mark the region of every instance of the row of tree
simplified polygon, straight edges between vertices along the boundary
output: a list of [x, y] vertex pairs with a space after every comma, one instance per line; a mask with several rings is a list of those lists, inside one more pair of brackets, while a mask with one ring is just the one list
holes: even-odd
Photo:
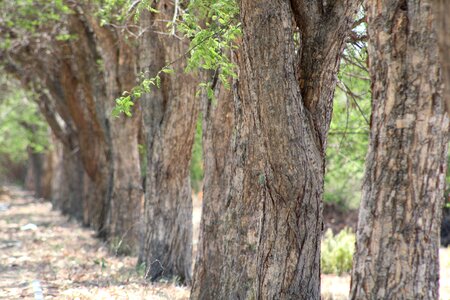
[[[139, 262], [146, 265], [146, 274], [152, 281], [164, 276], [177, 276], [181, 281], [192, 284], [192, 299], [264, 298], [291, 299], [320, 299], [320, 240], [323, 227], [322, 208], [326, 148], [338, 71], [345, 44], [352, 36], [352, 29], [366, 19], [354, 19], [361, 5], [357, 0], [322, 1], [248, 0], [136, 1], [114, 0], [80, 1], [58, 0], [52, 1], [21, 1], [1, 2], [0, 31], [0, 60], [5, 71], [17, 77], [25, 88], [34, 92], [38, 105], [59, 144], [60, 163], [53, 173], [51, 198], [55, 207], [91, 226], [119, 252], [139, 255]], [[358, 229], [351, 292], [352, 299], [436, 299], [438, 294], [438, 261], [439, 231], [445, 179], [449, 119], [444, 107], [441, 74], [450, 74], [448, 38], [449, 24], [444, 15], [446, 1], [385, 0], [366, 2], [369, 43], [369, 64], [373, 96], [370, 143]], [[192, 278], [192, 207], [189, 172], [194, 134], [199, 112], [202, 116], [204, 178], [201, 232], [194, 274]], [[439, 60], [436, 32], [440, 33], [441, 55]], [[432, 6], [442, 5], [435, 15]], [[116, 115], [119, 110], [130, 116]]]

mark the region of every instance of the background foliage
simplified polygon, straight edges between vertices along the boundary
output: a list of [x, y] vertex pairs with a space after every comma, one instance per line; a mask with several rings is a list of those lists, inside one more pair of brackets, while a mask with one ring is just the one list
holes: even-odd
[[365, 62], [367, 57], [365, 43], [353, 44], [349, 43], [345, 51], [345, 55], [342, 60], [338, 80], [338, 87], [335, 93], [333, 108], [333, 115], [328, 140], [326, 174], [325, 179], [325, 201], [338, 204], [345, 208], [357, 208], [360, 200], [362, 179], [364, 175], [364, 168], [365, 158], [368, 148], [368, 144], [370, 127], [369, 122], [371, 110], [371, 104], [370, 81]]
[[331, 228], [327, 230], [323, 238], [321, 245], [321, 269], [324, 274], [337, 274], [339, 275], [350, 272], [352, 267], [353, 255], [355, 248], [355, 234], [350, 229], [346, 228], [338, 233], [337, 235], [333, 235]]
[[39, 112], [36, 103], [32, 100], [34, 95], [21, 89], [17, 84], [11, 84], [14, 80], [6, 78], [4, 75], [0, 77], [0, 85], [2, 92], [0, 95], [0, 174], [10, 174], [12, 170], [24, 164], [28, 157], [28, 151], [38, 152], [42, 152], [49, 148], [49, 142], [48, 127]]

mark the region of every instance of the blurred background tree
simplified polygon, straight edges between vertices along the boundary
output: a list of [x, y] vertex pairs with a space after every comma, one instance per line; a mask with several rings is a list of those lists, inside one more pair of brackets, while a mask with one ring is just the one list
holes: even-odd
[[42, 153], [49, 148], [49, 135], [48, 126], [40, 114], [37, 105], [33, 100], [34, 95], [30, 92], [24, 91], [18, 82], [13, 79], [4, 75], [0, 75], [0, 84], [2, 92], [0, 95], [0, 178], [2, 181], [7, 180], [20, 184], [24, 184], [27, 162], [30, 153]]

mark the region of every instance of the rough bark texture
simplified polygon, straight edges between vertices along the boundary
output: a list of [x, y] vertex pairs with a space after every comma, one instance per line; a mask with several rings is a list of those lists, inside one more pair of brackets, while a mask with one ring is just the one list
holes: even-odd
[[435, 17], [436, 29], [438, 36], [438, 42], [440, 53], [440, 60], [445, 89], [445, 93], [443, 94], [446, 104], [446, 110], [449, 116], [450, 114], [450, 36], [450, 19], [448, 13], [450, 10], [450, 1], [446, 0], [435, 0], [430, 2], [434, 9]]
[[119, 117], [113, 117], [111, 113], [115, 104], [114, 99], [120, 97], [124, 91], [130, 91], [137, 84], [136, 77], [137, 72], [136, 68], [137, 48], [135, 39], [131, 37], [127, 39], [124, 33], [119, 31], [112, 27], [101, 27], [92, 15], [87, 14], [86, 18], [94, 33], [104, 66], [104, 78], [106, 85], [106, 99], [104, 103], [105, 117], [107, 125], [111, 150], [112, 186], [107, 222], [107, 229], [110, 241], [117, 251], [124, 253], [137, 252], [139, 241], [139, 232], [141, 216], [143, 191], [141, 183], [141, 176], [138, 145], [138, 133], [140, 128], [141, 112], [139, 108], [139, 103], [136, 103], [132, 118], [123, 115]]
[[234, 111], [232, 91], [226, 89], [216, 82], [215, 92], [217, 101], [217, 105], [206, 97], [202, 97], [202, 115], [204, 179], [203, 184], [203, 200], [201, 225], [191, 293], [191, 299], [217, 299], [217, 292], [220, 288], [221, 267], [223, 259], [223, 243], [221, 238], [225, 232], [219, 231], [225, 228], [218, 225], [222, 220], [223, 212], [226, 211], [225, 201], [217, 201], [225, 198], [231, 178], [232, 143], [234, 123]]
[[[213, 230], [224, 235], [215, 237], [223, 244], [219, 256], [220, 262], [206, 269], [196, 269], [205, 273], [197, 276], [192, 298], [213, 299], [320, 299], [320, 238], [322, 227], [322, 204], [324, 165], [326, 138], [331, 116], [332, 99], [336, 82], [336, 76], [345, 38], [349, 31], [357, 1], [336, 1], [331, 3], [296, 1], [259, 1], [241, 0], [240, 4], [243, 38], [238, 57], [239, 79], [234, 105], [235, 116], [233, 129], [231, 166], [222, 171], [230, 172], [230, 182], [220, 182], [227, 186], [218, 199], [203, 199], [211, 202], [203, 205], [221, 205], [225, 208], [218, 220], [206, 220], [206, 214], [202, 222], [203, 231], [208, 224], [220, 227]], [[207, 286], [205, 280], [220, 273], [219, 285]], [[298, 26], [300, 33], [300, 45], [294, 45], [294, 32]], [[200, 247], [210, 250], [206, 238]]]
[[371, 133], [357, 234], [357, 246], [354, 262], [350, 295], [352, 299], [438, 299], [439, 273], [438, 255], [439, 245], [439, 235], [445, 180], [445, 165], [447, 150], [448, 118], [445, 113], [442, 96], [437, 47], [430, 2], [424, 1], [386, 0], [386, 1], [367, 1], [367, 13], [369, 40], [369, 64], [372, 81], [372, 110]]
[[76, 14], [68, 17], [68, 27], [71, 34], [76, 34], [77, 39], [62, 44], [61, 78], [67, 110], [77, 129], [81, 156], [85, 170], [89, 177], [85, 181], [91, 193], [86, 195], [84, 221], [97, 229], [102, 236], [107, 236], [115, 250], [125, 253], [136, 252], [138, 244], [138, 232], [143, 193], [140, 181], [140, 171], [137, 136], [140, 124], [140, 114], [138, 109], [132, 118], [123, 117], [113, 118], [111, 114], [115, 99], [125, 90], [130, 90], [135, 85], [136, 65], [135, 60], [136, 54], [132, 45], [113, 28], [100, 27], [89, 7], [74, 6]]
[[148, 164], [146, 182], [146, 191], [144, 209], [143, 237], [140, 251], [139, 262], [144, 262], [148, 268], [147, 275], [152, 281], [162, 277], [178, 277], [180, 281], [188, 283], [191, 279], [192, 259], [192, 206], [189, 167], [197, 117], [198, 105], [194, 96], [197, 83], [194, 76], [184, 73], [185, 64], [184, 59], [180, 59], [187, 49], [188, 42], [173, 36], [164, 35], [156, 33], [167, 30], [163, 20], [169, 20], [173, 14], [174, 4], [170, 1], [159, 1], [157, 9], [160, 13], [152, 15], [144, 13], [141, 17], [143, 30], [147, 31], [142, 35], [140, 55], [141, 70], [147, 73], [149, 77], [153, 77], [167, 62], [178, 61], [172, 66], [177, 76], [166, 75], [162, 76], [161, 88], [154, 88], [152, 92], [142, 97], [143, 120], [146, 139]]

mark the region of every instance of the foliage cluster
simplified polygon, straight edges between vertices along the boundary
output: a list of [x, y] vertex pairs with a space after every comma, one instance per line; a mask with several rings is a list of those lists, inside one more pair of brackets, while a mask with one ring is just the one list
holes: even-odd
[[327, 230], [321, 242], [321, 271], [325, 274], [335, 274], [339, 275], [350, 272], [352, 267], [353, 256], [355, 249], [355, 235], [351, 229], [347, 228], [340, 231], [337, 235], [333, 235], [331, 229]]
[[[238, 17], [239, 10], [235, 0], [214, 1], [210, 0], [191, 0], [186, 8], [177, 7], [177, 10], [182, 10], [179, 17], [168, 23], [168, 34], [174, 35], [181, 34], [190, 41], [190, 47], [183, 57], [178, 59], [187, 59], [187, 65], [186, 72], [193, 72], [200, 69], [214, 72], [214, 74], [226, 88], [230, 86], [229, 82], [231, 78], [236, 78], [235, 65], [230, 58], [230, 52], [237, 48], [237, 40], [241, 33]], [[116, 99], [116, 106], [113, 112], [116, 116], [122, 113], [130, 117], [133, 102], [138, 100], [145, 93], [149, 93], [152, 87], [160, 87], [162, 73], [172, 73], [171, 65], [177, 61], [171, 61], [156, 74], [141, 74], [140, 83], [129, 92], [125, 91], [122, 96]], [[210, 100], [214, 98], [214, 94], [211, 80], [200, 83], [200, 92], [204, 91]], [[135, 15], [139, 17], [141, 9], [146, 8], [157, 15], [158, 11], [151, 7], [150, 0], [137, 5]]]
[[[224, 86], [229, 88], [229, 78], [236, 78], [235, 65], [230, 58], [230, 51], [237, 49], [237, 39], [241, 35], [240, 24], [238, 21], [239, 8], [235, 0], [212, 1], [210, 0], [191, 0], [186, 13], [182, 17], [182, 21], [178, 24], [178, 28], [191, 42], [187, 71], [200, 69], [218, 72], [217, 76]], [[211, 91], [207, 94], [212, 97]], [[208, 85], [203, 86], [208, 89]]]
[[[0, 49], [9, 50], [12, 48], [12, 42], [15, 38], [19, 38], [24, 43], [25, 37], [30, 38], [42, 36], [42, 31], [39, 29], [60, 21], [62, 15], [71, 13], [71, 9], [67, 6], [63, 0], [44, 1], [44, 0], [33, 1], [29, 0], [19, 0], [15, 1], [0, 1]], [[56, 27], [52, 33], [56, 37], [63, 39], [67, 33], [63, 31], [63, 27]]]

